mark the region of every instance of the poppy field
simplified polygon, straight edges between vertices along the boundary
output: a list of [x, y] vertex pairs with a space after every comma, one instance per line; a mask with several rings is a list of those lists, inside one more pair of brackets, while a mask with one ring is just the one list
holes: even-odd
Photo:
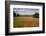
[[39, 25], [39, 18], [35, 18], [31, 16], [24, 16], [26, 17], [22, 16], [23, 17], [19, 16], [12, 17], [14, 18], [13, 21], [14, 26], [13, 24], [14, 28], [25, 27], [38, 27]]

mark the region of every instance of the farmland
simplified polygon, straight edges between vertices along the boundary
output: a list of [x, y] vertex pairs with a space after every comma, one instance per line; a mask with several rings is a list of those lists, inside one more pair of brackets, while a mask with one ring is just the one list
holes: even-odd
[[31, 16], [24, 16], [26, 17], [22, 16], [23, 17], [19, 16], [15, 16], [14, 18], [13, 16], [13, 22], [14, 26], [13, 24], [14, 28], [19, 27], [17, 28], [22, 27], [38, 27], [39, 25], [39, 18], [35, 18]]

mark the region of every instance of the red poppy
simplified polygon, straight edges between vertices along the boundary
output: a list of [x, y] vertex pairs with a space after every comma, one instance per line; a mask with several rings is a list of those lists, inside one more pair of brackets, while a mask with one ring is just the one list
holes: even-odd
[[24, 19], [23, 23], [24, 22], [26, 24], [31, 24], [32, 22], [32, 20], [28, 19]]

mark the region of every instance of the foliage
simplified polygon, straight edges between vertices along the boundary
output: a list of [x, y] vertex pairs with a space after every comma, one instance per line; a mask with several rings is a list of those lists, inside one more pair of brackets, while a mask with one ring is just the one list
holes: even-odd
[[39, 18], [39, 14], [37, 13], [36, 13], [32, 16], [35, 18]]

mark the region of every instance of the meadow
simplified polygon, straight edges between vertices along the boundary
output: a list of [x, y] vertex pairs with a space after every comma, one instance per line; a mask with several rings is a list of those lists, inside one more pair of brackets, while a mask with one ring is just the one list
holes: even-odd
[[16, 28], [23, 27], [38, 27], [39, 25], [39, 18], [35, 18], [31, 16], [24, 16], [26, 17], [22, 16], [23, 17], [19, 16], [12, 17], [14, 18], [13, 20], [13, 24], [14, 28], [18, 27]]

